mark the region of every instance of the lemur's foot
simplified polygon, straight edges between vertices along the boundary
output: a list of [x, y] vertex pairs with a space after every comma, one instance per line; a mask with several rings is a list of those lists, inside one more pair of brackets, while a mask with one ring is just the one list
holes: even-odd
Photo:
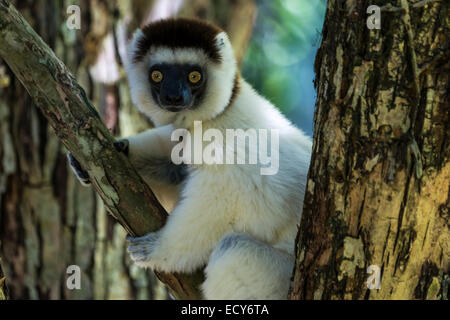
[[[69, 152], [67, 154], [70, 166], [80, 182], [83, 186], [88, 186], [91, 184], [88, 172], [83, 169], [81, 165], [75, 157]], [[129, 151], [129, 141], [126, 139], [120, 139], [114, 143], [114, 146], [117, 151], [126, 154], [124, 155], [128, 155]]]
[[126, 239], [129, 244], [127, 251], [130, 255], [133, 262], [142, 267], [148, 267], [150, 263], [151, 257], [157, 243], [158, 237], [158, 233], [153, 232], [141, 237], [132, 237], [129, 235], [127, 235]]

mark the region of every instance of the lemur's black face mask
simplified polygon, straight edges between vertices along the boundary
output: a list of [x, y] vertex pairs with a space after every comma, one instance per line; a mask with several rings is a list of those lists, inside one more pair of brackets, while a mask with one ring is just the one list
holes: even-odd
[[201, 67], [197, 65], [183, 64], [158, 64], [152, 66], [149, 71], [149, 78], [153, 99], [158, 103], [160, 107], [171, 112], [177, 112], [194, 108], [198, 105], [203, 95], [206, 85], [206, 76]]

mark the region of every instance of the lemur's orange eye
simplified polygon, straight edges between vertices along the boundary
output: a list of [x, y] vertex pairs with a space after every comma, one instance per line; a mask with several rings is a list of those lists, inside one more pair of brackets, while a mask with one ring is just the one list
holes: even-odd
[[163, 74], [159, 71], [158, 70], [154, 70], [151, 74], [151, 77], [154, 82], [157, 83], [161, 82], [163, 78]]
[[194, 71], [189, 74], [189, 81], [194, 84], [196, 84], [200, 81], [202, 76], [201, 76], [200, 72], [196, 71]]

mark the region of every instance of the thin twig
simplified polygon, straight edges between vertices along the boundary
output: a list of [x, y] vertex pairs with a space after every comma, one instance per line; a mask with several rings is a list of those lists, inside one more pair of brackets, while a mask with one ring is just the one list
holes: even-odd
[[446, 49], [448, 50], [442, 51], [436, 54], [428, 61], [422, 64], [423, 65], [419, 67], [418, 72], [419, 76], [442, 60], [442, 61], [447, 60], [447, 62], [450, 57], [450, 50]]
[[435, 1], [433, 0], [423, 0], [419, 1], [411, 5], [413, 8], [417, 8], [422, 7], [426, 5], [430, 2]]
[[403, 8], [394, 6], [391, 4], [389, 3], [381, 7], [380, 8], [381, 12], [396, 12], [403, 11]]
[[[391, 5], [393, 4], [388, 3], [388, 4], [381, 7], [380, 8], [382, 12], [403, 12], [406, 10], [404, 6], [398, 7]], [[416, 8], [424, 7], [426, 5], [432, 2], [437, 1], [435, 0], [421, 0], [417, 2], [409, 5], [409, 7]]]
[[402, 20], [405, 26], [407, 38], [407, 47], [409, 51], [410, 57], [411, 67], [413, 72], [413, 76], [414, 86], [416, 92], [417, 98], [420, 92], [419, 79], [419, 75], [417, 63], [417, 59], [415, 51], [414, 42], [414, 37], [410, 20], [409, 8], [407, 0], [401, 0], [401, 5], [404, 10], [404, 14], [402, 16]]

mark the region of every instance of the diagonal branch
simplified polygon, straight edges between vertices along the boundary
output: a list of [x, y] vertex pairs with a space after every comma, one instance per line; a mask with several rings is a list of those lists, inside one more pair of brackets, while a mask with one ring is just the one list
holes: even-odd
[[[117, 152], [113, 146], [114, 139], [102, 121], [83, 90], [65, 66], [39, 36], [34, 31], [16, 9], [5, 0], [0, 0], [0, 55], [16, 75], [47, 119], [62, 142], [88, 172], [92, 179], [92, 183], [108, 210], [131, 235], [142, 235], [160, 229], [167, 218], [167, 214], [150, 189], [144, 182], [124, 155]], [[193, 275], [157, 273], [158, 277], [170, 288], [175, 297], [183, 299], [196, 299], [201, 297], [198, 287], [203, 275], [201, 271]]]

